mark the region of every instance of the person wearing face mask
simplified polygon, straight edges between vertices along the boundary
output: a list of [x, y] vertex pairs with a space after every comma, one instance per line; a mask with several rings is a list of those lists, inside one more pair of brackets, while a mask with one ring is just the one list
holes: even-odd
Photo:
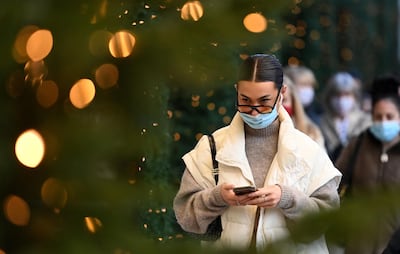
[[357, 135], [371, 125], [371, 116], [360, 108], [359, 98], [360, 94], [360, 88], [352, 76], [346, 72], [337, 72], [329, 79], [324, 90], [325, 112], [321, 119], [321, 123], [320, 127], [325, 139], [326, 149], [331, 159], [335, 161], [340, 153], [342, 148], [347, 145], [349, 139]]
[[292, 81], [288, 76], [284, 74], [283, 79], [283, 85], [287, 86], [286, 91], [283, 95], [283, 99], [282, 104], [285, 109], [291, 117], [293, 121], [295, 128], [303, 132], [309, 136], [320, 145], [325, 149], [324, 138], [320, 129], [308, 116], [305, 112], [300, 100], [297, 92]]
[[[357, 254], [392, 253], [388, 251], [398, 245], [399, 233], [395, 233], [397, 229], [400, 229], [400, 211], [399, 206], [392, 206], [393, 202], [378, 204], [374, 202], [372, 197], [380, 196], [385, 197], [386, 193], [397, 193], [400, 185], [400, 98], [397, 93], [391, 93], [387, 90], [377, 91], [373, 90], [371, 95], [372, 101], [372, 109], [371, 111], [373, 122], [371, 126], [357, 136], [352, 138], [348, 145], [343, 149], [335, 164], [347, 179], [351, 179], [347, 188], [351, 193], [351, 199], [346, 200], [346, 202], [354, 202], [363, 200], [366, 207], [363, 206], [359, 207], [361, 213], [375, 211], [368, 216], [366, 221], [361, 222], [362, 225], [354, 225], [352, 228], [362, 227], [364, 232], [369, 233], [351, 235], [345, 242], [345, 253]], [[374, 79], [373, 84], [389, 82], [389, 77], [381, 77]], [[389, 240], [393, 237], [392, 241], [389, 245]], [[348, 166], [351, 160], [352, 167]], [[357, 153], [354, 152], [357, 146]], [[370, 209], [373, 205], [374, 209]], [[387, 248], [386, 252], [383, 251]]]
[[[283, 84], [283, 73], [281, 65], [276, 57], [268, 54], [255, 54], [247, 57], [240, 66], [236, 88], [236, 105], [237, 111], [230, 124], [212, 133], [215, 139], [216, 149], [216, 157], [219, 167], [219, 178], [217, 186], [214, 180], [209, 141], [206, 135], [201, 138], [193, 149], [182, 157], [186, 167], [181, 179], [180, 187], [174, 199], [173, 206], [177, 221], [184, 231], [200, 234], [206, 232], [208, 226], [217, 216], [221, 216], [222, 230], [220, 238], [212, 242], [203, 242], [203, 246], [242, 250], [255, 249], [262, 251], [283, 240], [285, 245], [279, 245], [284, 253], [329, 253], [323, 231], [312, 235], [306, 241], [298, 242], [291, 238], [291, 228], [306, 215], [332, 209], [338, 209], [339, 201], [337, 190], [341, 175], [327, 155], [323, 148], [306, 135], [295, 128], [289, 115], [282, 105], [282, 97], [287, 88]], [[234, 187], [251, 186], [255, 187], [254, 191], [241, 195], [235, 195]]]
[[307, 116], [318, 126], [320, 125], [321, 117], [323, 113], [323, 108], [317, 99], [316, 94], [316, 90], [318, 86], [318, 83], [313, 71], [309, 68], [305, 66], [299, 65], [289, 65], [284, 68], [284, 72], [293, 82], [295, 90]]

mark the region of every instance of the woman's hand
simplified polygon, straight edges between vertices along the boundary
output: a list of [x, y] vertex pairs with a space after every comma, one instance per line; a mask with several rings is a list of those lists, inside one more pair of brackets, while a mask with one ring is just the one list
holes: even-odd
[[241, 195], [237, 195], [233, 192], [233, 188], [236, 187], [235, 185], [231, 184], [223, 183], [221, 186], [221, 195], [225, 202], [232, 206], [239, 206], [246, 205], [252, 198], [253, 197], [249, 197], [249, 194]]
[[255, 192], [251, 193], [246, 196], [250, 199], [243, 204], [247, 205], [256, 205], [260, 207], [267, 208], [269, 208], [276, 207], [280, 200], [281, 199], [282, 191], [279, 185], [272, 185], [261, 188], [260, 188]]

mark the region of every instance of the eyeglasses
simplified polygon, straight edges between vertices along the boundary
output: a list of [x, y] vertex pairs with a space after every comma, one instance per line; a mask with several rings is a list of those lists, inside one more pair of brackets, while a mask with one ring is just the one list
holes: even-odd
[[280, 90], [279, 88], [277, 96], [273, 105], [274, 106], [266, 105], [255, 105], [257, 106], [249, 105], [242, 105], [237, 102], [237, 109], [239, 112], [249, 114], [254, 110], [259, 113], [262, 114], [266, 114], [271, 113], [275, 106], [277, 102], [278, 97], [279, 97]]

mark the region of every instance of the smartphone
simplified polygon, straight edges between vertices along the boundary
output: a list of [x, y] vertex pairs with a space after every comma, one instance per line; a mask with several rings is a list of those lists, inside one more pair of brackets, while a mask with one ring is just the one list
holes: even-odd
[[258, 189], [254, 186], [244, 186], [240, 187], [235, 187], [233, 190], [236, 195], [242, 195], [247, 194], [253, 192], [254, 192]]

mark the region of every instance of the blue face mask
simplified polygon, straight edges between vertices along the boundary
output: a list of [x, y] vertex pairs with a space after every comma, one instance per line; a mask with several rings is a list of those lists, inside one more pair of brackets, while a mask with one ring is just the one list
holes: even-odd
[[383, 142], [387, 142], [392, 141], [395, 137], [399, 135], [400, 129], [400, 123], [397, 121], [385, 121], [381, 122], [375, 122], [371, 125], [369, 129], [374, 136], [378, 139]]
[[265, 128], [268, 126], [277, 118], [278, 114], [276, 104], [273, 109], [270, 113], [262, 114], [258, 114], [255, 116], [245, 113], [239, 112], [240, 115], [245, 123], [249, 125], [251, 128], [256, 129], [260, 129]]

